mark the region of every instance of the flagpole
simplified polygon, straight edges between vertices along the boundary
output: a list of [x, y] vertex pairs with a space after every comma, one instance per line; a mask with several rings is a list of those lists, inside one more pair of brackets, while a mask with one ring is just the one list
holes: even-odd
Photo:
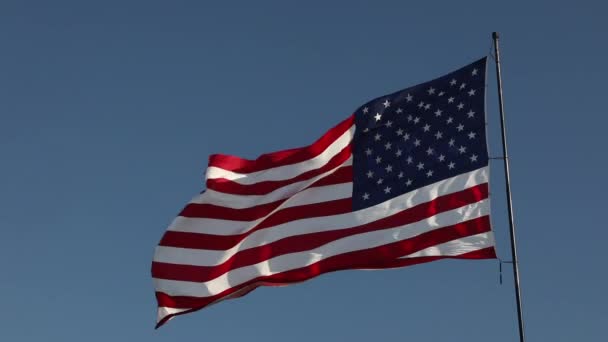
[[509, 160], [508, 158], [505, 121], [503, 101], [502, 85], [499, 50], [499, 34], [493, 31], [492, 36], [494, 44], [495, 59], [498, 88], [498, 95], [501, 123], [502, 143], [504, 162], [504, 167], [508, 214], [510, 229], [510, 236], [512, 260], [515, 291], [518, 318], [519, 336], [520, 342], [525, 341], [520, 288], [520, 284], [518, 264], [514, 223], [512, 205], [512, 201], [510, 185]]

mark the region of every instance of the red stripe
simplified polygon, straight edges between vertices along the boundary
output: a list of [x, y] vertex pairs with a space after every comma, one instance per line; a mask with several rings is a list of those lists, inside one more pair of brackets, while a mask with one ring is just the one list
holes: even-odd
[[352, 211], [352, 198], [342, 199], [293, 207], [282, 209], [272, 214], [245, 233], [237, 235], [219, 235], [199, 233], [194, 233], [174, 231], [166, 231], [159, 245], [164, 246], [170, 246], [184, 248], [192, 248], [216, 250], [224, 250], [234, 246], [246, 238], [247, 236], [256, 231], [283, 223], [299, 219], [335, 215], [347, 213]]
[[334, 156], [324, 165], [318, 168], [304, 172], [290, 179], [274, 181], [264, 181], [252, 184], [242, 184], [223, 178], [207, 179], [207, 188], [220, 192], [232, 194], [247, 195], [265, 195], [275, 190], [290, 184], [310, 179], [336, 168], [343, 164], [351, 155], [351, 145], [348, 145]]
[[[263, 217], [269, 214], [290, 198], [286, 198], [274, 202], [241, 209], [236, 209], [210, 204], [189, 203], [178, 216], [196, 218], [209, 218], [239, 221], [252, 221]], [[302, 191], [309, 188], [352, 182], [352, 166], [346, 166], [338, 169], [333, 173], [322, 178], [306, 188], [299, 190]]]
[[[494, 246], [492, 246], [462, 254], [453, 256], [427, 256], [407, 258], [399, 258], [392, 260], [383, 260], [381, 264], [377, 265], [369, 265], [364, 269], [376, 269], [378, 270], [390, 268], [395, 268], [408, 266], [444, 259], [467, 259], [471, 260], [482, 259], [493, 259], [497, 258]], [[228, 296], [221, 299], [222, 300], [238, 298], [243, 296], [254, 290], [258, 286], [252, 286], [250, 285], [235, 292]], [[275, 285], [280, 286], [284, 284], [277, 284], [269, 283], [265, 285], [271, 286]]]
[[235, 156], [216, 154], [210, 156], [208, 165], [239, 173], [249, 173], [280, 166], [288, 165], [304, 161], [315, 157], [321, 153], [345, 132], [354, 124], [354, 115], [351, 116], [326, 132], [322, 137], [312, 144], [305, 147], [286, 150], [260, 155], [256, 160], [249, 160], [241, 158]]
[[[423, 249], [460, 238], [490, 231], [489, 215], [422, 234], [410, 239], [364, 250], [360, 250], [342, 254], [325, 259], [308, 266], [268, 276], [262, 276], [226, 290], [214, 296], [204, 297], [170, 296], [160, 292], [156, 293], [159, 306], [178, 308], [192, 308], [192, 311], [196, 310], [223, 299], [236, 292], [251, 286], [268, 285], [284, 285], [308, 280], [321, 274], [340, 270], [353, 269], [386, 268], [416, 263], [412, 261], [397, 261], [396, 259]], [[490, 258], [496, 255], [490, 251], [464, 256], [464, 258]], [[435, 260], [442, 257], [431, 257], [420, 262], [425, 262]], [[167, 316], [157, 325], [159, 326], [166, 322]], [[455, 256], [449, 258], [462, 258], [463, 256]]]
[[234, 221], [253, 221], [267, 215], [284, 203], [288, 199], [284, 199], [273, 202], [240, 209], [231, 208], [210, 204], [205, 204], [191, 203], [186, 206], [179, 215], [185, 217], [221, 219], [228, 219]]
[[316, 181], [311, 187], [318, 187], [337, 184], [352, 182], [353, 180], [352, 176], [353, 174], [353, 167], [349, 165], [350, 166], [344, 166], [339, 168], [335, 171], [328, 175]]
[[[271, 257], [297, 251], [308, 250], [329, 242], [349, 235], [394, 227], [418, 221], [446, 211], [461, 207], [465, 205], [477, 202], [488, 197], [488, 184], [484, 183], [458, 192], [442, 196], [435, 199], [404, 210], [395, 214], [370, 223], [348, 229], [326, 231], [289, 237], [280, 240], [263, 246], [242, 251], [238, 253], [221, 265], [210, 267], [222, 270], [229, 265], [233, 268], [249, 264], [257, 263], [267, 256]], [[217, 250], [224, 250], [233, 247], [252, 233], [258, 230], [294, 220], [306, 218], [334, 215], [345, 213], [352, 211], [352, 204], [351, 199], [346, 199], [288, 208], [278, 211], [270, 216], [253, 229], [243, 234], [226, 236], [209, 234], [167, 231], [159, 244], [165, 246], [185, 248]], [[194, 266], [187, 267], [200, 267], [200, 269], [193, 269], [197, 275], [201, 276], [207, 272], [209, 267]]]
[[432, 261], [440, 259], [452, 258], [453, 259], [492, 259], [497, 258], [494, 247], [488, 247], [486, 248], [466, 253], [461, 255], [455, 256], [434, 256], [420, 257], [397, 259], [392, 260], [388, 261], [383, 261], [382, 264], [377, 267], [370, 265], [369, 269], [380, 269], [401, 267], [413, 265]]

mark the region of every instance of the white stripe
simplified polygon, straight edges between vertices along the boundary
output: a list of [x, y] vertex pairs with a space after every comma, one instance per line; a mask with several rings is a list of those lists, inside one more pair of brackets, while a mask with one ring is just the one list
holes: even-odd
[[190, 203], [203, 204], [212, 204], [229, 208], [240, 209], [247, 208], [276, 201], [281, 199], [288, 198], [301, 191], [307, 188], [315, 182], [335, 172], [342, 167], [348, 166], [352, 165], [352, 156], [342, 164], [322, 174], [308, 180], [297, 182], [284, 186], [264, 195], [239, 195], [224, 193], [208, 189], [191, 200]]
[[493, 234], [492, 232], [486, 232], [454, 240], [427, 248], [411, 254], [401, 257], [402, 259], [407, 258], [425, 257], [434, 256], [457, 256], [471, 252], [494, 246], [495, 244]]
[[212, 296], [261, 276], [268, 276], [311, 265], [327, 258], [341, 254], [359, 250], [377, 247], [391, 243], [408, 239], [424, 233], [455, 224], [466, 220], [488, 215], [487, 210], [488, 206], [473, 204], [454, 210], [439, 214], [422, 221], [394, 228], [353, 235], [331, 242], [313, 250], [282, 255], [251, 265], [235, 269], [212, 280], [205, 282], [195, 282], [160, 279], [154, 278], [156, 290], [172, 296], [182, 296], [205, 297]]
[[324, 165], [333, 157], [349, 145], [354, 135], [355, 130], [355, 126], [353, 125], [321, 153], [313, 158], [297, 163], [244, 174], [229, 171], [215, 166], [211, 166], [207, 168], [206, 179], [213, 179], [222, 178], [234, 181], [240, 184], [253, 184], [265, 181], [274, 181], [290, 179], [302, 173], [319, 168]]
[[167, 316], [190, 310], [189, 308], [178, 308], [162, 307], [158, 307], [157, 314], [157, 323], [159, 322]]
[[[272, 229], [262, 229], [253, 233], [232, 248], [225, 250], [215, 250], [180, 248], [175, 247], [157, 246], [153, 261], [174, 264], [180, 264], [202, 266], [213, 266], [221, 264], [237, 253], [247, 249], [259, 247], [291, 236], [326, 231], [347, 229], [372, 222], [386, 217], [382, 210], [377, 210], [372, 209], [368, 211], [363, 210], [354, 214], [352, 213], [294, 221], [279, 225]], [[454, 222], [460, 218], [464, 220], [470, 219], [467, 215], [476, 211], [489, 212], [489, 200], [486, 199], [464, 207], [445, 212], [439, 215], [448, 215]], [[398, 209], [395, 213], [403, 209]]]
[[[354, 214], [350, 213], [325, 217], [322, 222], [317, 222], [318, 218], [298, 220], [275, 226], [283, 228], [289, 224], [294, 231], [309, 232], [320, 223], [330, 229], [350, 227], [370, 222], [367, 218], [372, 216], [372, 221], [379, 217], [383, 217], [391, 215], [406, 208], [410, 208], [416, 205], [430, 201], [440, 196], [457, 192], [470, 187], [488, 182], [488, 166], [467, 173], [420, 188], [379, 204], [359, 211]], [[269, 216], [251, 222], [243, 221], [177, 217], [168, 229], [174, 231], [223, 235], [235, 235], [244, 233], [252, 229]], [[275, 209], [273, 213], [280, 209], [290, 206], [301, 205], [320, 202], [307, 191], [302, 191], [291, 198], [281, 206]], [[350, 197], [352, 194], [336, 193], [335, 199]], [[324, 191], [324, 187], [319, 187], [317, 194]], [[330, 193], [324, 198], [332, 198]]]
[[[169, 315], [176, 314], [186, 311], [190, 310], [192, 308], [180, 308], [162, 307], [158, 307], [157, 314], [157, 324], [164, 318]], [[228, 295], [218, 299], [205, 306], [208, 307], [228, 299], [235, 298], [252, 289], [250, 287], [256, 287], [262, 284], [251, 284], [240, 289]], [[170, 317], [167, 321], [169, 321], [174, 317]]]
[[271, 215], [277, 211], [282, 209], [309, 204], [341, 199], [350, 198], [352, 194], [352, 183], [339, 184], [320, 187], [306, 189], [292, 196], [278, 207], [262, 218], [252, 221], [241, 221], [205, 218], [191, 218], [179, 216], [175, 218], [167, 230], [175, 231], [201, 233], [220, 235], [235, 235], [244, 233], [252, 229]]

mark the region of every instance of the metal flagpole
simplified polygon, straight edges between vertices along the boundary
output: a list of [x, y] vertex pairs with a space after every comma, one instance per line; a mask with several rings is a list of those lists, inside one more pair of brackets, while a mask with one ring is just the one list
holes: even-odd
[[515, 230], [513, 215], [510, 184], [509, 161], [507, 151], [506, 133], [503, 100], [499, 48], [499, 43], [498, 45], [499, 36], [497, 32], [493, 32], [492, 35], [494, 45], [498, 90], [498, 97], [501, 121], [502, 142], [504, 161], [504, 169], [506, 182], [506, 190], [508, 214], [509, 218], [511, 250], [516, 300], [518, 317], [519, 337], [520, 342], [525, 342], [524, 331], [524, 325], [523, 321], [518, 264], [516, 245]]

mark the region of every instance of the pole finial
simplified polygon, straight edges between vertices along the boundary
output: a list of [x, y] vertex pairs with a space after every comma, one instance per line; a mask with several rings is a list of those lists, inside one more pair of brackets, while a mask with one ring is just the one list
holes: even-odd
[[499, 39], [499, 35], [498, 32], [493, 32], [492, 34], [492, 38], [496, 40]]

